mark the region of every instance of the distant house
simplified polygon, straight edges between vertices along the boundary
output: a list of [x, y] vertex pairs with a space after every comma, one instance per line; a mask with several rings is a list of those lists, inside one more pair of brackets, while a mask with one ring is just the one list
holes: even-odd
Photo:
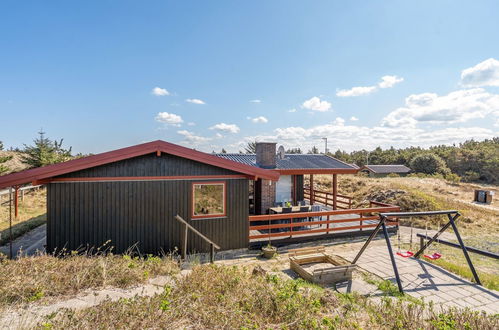
[[411, 170], [411, 169], [404, 165], [366, 165], [361, 168], [361, 172], [366, 173], [371, 177], [382, 177], [386, 176], [390, 174], [397, 174], [401, 176], [407, 175]]

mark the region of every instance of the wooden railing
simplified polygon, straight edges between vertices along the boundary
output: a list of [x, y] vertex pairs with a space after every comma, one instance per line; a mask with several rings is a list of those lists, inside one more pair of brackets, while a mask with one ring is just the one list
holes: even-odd
[[182, 246], [181, 253], [182, 259], [186, 260], [187, 253], [188, 231], [189, 229], [203, 239], [210, 244], [210, 262], [212, 263], [214, 262], [214, 258], [215, 248], [219, 250], [221, 248], [218, 245], [209, 239], [188, 223], [181, 217], [177, 214], [174, 218], [184, 225], [184, 234], [182, 238]]
[[[310, 201], [311, 205], [317, 202], [330, 207], [334, 207], [334, 202], [333, 193], [314, 189], [312, 193], [309, 187], [304, 187], [304, 198]], [[347, 195], [337, 194], [336, 209], [351, 209], [352, 205], [352, 197]]]
[[[255, 239], [285, 237], [291, 237], [304, 234], [316, 234], [323, 233], [328, 234], [335, 231], [356, 230], [361, 230], [376, 227], [379, 220], [378, 214], [384, 212], [393, 212], [401, 210], [398, 206], [383, 203], [373, 202], [374, 207], [359, 209], [351, 209], [313, 212], [301, 212], [281, 214], [258, 215], [249, 217], [250, 226], [249, 227], [250, 231], [249, 240]], [[352, 222], [360, 222], [351, 226], [330, 226], [336, 224], [349, 223]], [[349, 215], [353, 216], [340, 219], [331, 219], [335, 216]], [[375, 220], [377, 223], [363, 223], [367, 220]], [[392, 220], [391, 225], [398, 224]], [[318, 225], [318, 228], [312, 228]], [[258, 233], [253, 232], [258, 231]]]

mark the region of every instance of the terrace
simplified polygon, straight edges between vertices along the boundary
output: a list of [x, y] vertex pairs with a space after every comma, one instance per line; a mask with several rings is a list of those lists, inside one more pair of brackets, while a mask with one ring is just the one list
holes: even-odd
[[[362, 235], [369, 235], [379, 222], [379, 213], [401, 211], [398, 206], [373, 201], [369, 201], [369, 208], [352, 208], [352, 198], [348, 196], [304, 187], [304, 193], [305, 200], [311, 211], [259, 215], [249, 216], [249, 237], [250, 247], [259, 247], [266, 244], [281, 245], [318, 239]], [[396, 219], [392, 219], [388, 231], [395, 231]]]

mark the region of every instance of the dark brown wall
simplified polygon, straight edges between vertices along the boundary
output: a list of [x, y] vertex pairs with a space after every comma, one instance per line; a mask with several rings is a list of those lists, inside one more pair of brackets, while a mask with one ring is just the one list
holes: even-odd
[[303, 201], [304, 199], [304, 176], [302, 175], [295, 175], [296, 179], [296, 200], [299, 201]]
[[[71, 250], [87, 245], [97, 247], [110, 240], [117, 253], [123, 252], [135, 242], [142, 253], [156, 253], [162, 250], [169, 251], [180, 246], [181, 225], [173, 218], [177, 213], [197, 229], [224, 249], [244, 248], [248, 246], [248, 179], [227, 179], [227, 217], [223, 218], [191, 220], [192, 208], [192, 183], [203, 180], [97, 182], [48, 183], [47, 208], [47, 244], [50, 251], [65, 247]], [[173, 156], [165, 155], [159, 157], [153, 155], [136, 158], [66, 175], [66, 177], [127, 176], [215, 175], [233, 174], [237, 173]], [[189, 251], [208, 251], [208, 245], [190, 232], [189, 241]]]

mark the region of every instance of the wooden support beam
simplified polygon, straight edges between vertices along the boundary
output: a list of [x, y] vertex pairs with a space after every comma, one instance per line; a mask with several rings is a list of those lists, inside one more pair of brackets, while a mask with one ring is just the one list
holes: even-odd
[[333, 210], [336, 210], [337, 208], [337, 174], [333, 174]]
[[14, 189], [14, 218], [17, 220], [19, 213], [19, 186], [15, 186]]
[[314, 205], [314, 179], [314, 175], [312, 174], [310, 174], [310, 205]]

